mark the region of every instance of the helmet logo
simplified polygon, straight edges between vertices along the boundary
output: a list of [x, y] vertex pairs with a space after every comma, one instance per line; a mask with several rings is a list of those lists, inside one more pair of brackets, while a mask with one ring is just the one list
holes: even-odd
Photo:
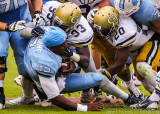
[[[118, 12], [114, 17], [113, 13], [108, 19], [108, 23], [113, 24], [117, 21], [118, 21], [118, 16], [117, 18], [118, 14]], [[113, 20], [113, 21], [112, 22], [112, 20]]]
[[71, 23], [77, 23], [75, 22], [79, 21], [79, 17], [78, 16], [74, 16], [73, 18], [72, 16]]

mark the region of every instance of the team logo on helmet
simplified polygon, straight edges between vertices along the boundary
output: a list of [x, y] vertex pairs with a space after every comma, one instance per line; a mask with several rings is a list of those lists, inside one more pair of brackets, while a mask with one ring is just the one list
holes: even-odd
[[108, 19], [108, 23], [113, 24], [118, 21], [118, 12], [114, 17], [113, 13]]
[[72, 23], [76, 23], [81, 19], [77, 16], [74, 16], [75, 17], [72, 17], [71, 21]]

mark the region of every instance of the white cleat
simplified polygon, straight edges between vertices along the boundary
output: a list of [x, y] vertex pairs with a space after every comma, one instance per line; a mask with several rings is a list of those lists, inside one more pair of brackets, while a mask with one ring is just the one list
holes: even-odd
[[20, 75], [14, 79], [14, 82], [19, 86], [21, 86], [21, 81], [23, 76], [21, 75]]
[[121, 83], [122, 87], [130, 92], [130, 94], [134, 95], [136, 97], [142, 99], [140, 100], [144, 100], [145, 97], [143, 93], [135, 86], [133, 82], [129, 83], [131, 84], [126, 84], [122, 79]]
[[5, 104], [0, 103], [0, 110], [5, 109]]
[[21, 105], [19, 104], [26, 105], [34, 105], [35, 101], [34, 97], [32, 97], [28, 98], [23, 96], [12, 100], [6, 101], [6, 104], [15, 105]]

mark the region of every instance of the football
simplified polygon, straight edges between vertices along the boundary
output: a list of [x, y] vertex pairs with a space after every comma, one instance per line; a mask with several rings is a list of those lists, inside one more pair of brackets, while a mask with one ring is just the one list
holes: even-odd
[[62, 62], [60, 69], [59, 67], [59, 72], [62, 73], [63, 73], [64, 70], [69, 70], [70, 68], [69, 64], [63, 63]]

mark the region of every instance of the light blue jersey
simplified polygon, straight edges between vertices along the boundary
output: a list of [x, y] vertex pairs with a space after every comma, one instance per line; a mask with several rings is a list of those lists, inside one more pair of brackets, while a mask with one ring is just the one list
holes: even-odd
[[56, 76], [56, 74], [61, 65], [62, 61], [62, 57], [56, 54], [55, 54], [48, 49], [42, 42], [42, 37], [38, 38], [32, 38], [29, 43], [25, 51], [24, 61], [25, 65], [25, 67], [30, 77], [31, 78], [35, 81], [39, 81], [38, 76], [38, 74], [42, 75], [46, 77], [49, 77]]
[[[142, 0], [140, 4], [140, 9], [135, 13], [130, 16], [136, 21], [142, 24], [148, 25], [149, 26], [153, 24], [151, 22], [158, 19], [160, 14], [160, 13], [156, 7], [154, 6], [153, 5], [151, 1], [152, 0]], [[111, 2], [112, 6], [114, 6], [115, 8], [114, 1], [114, 0], [108, 0]]]

